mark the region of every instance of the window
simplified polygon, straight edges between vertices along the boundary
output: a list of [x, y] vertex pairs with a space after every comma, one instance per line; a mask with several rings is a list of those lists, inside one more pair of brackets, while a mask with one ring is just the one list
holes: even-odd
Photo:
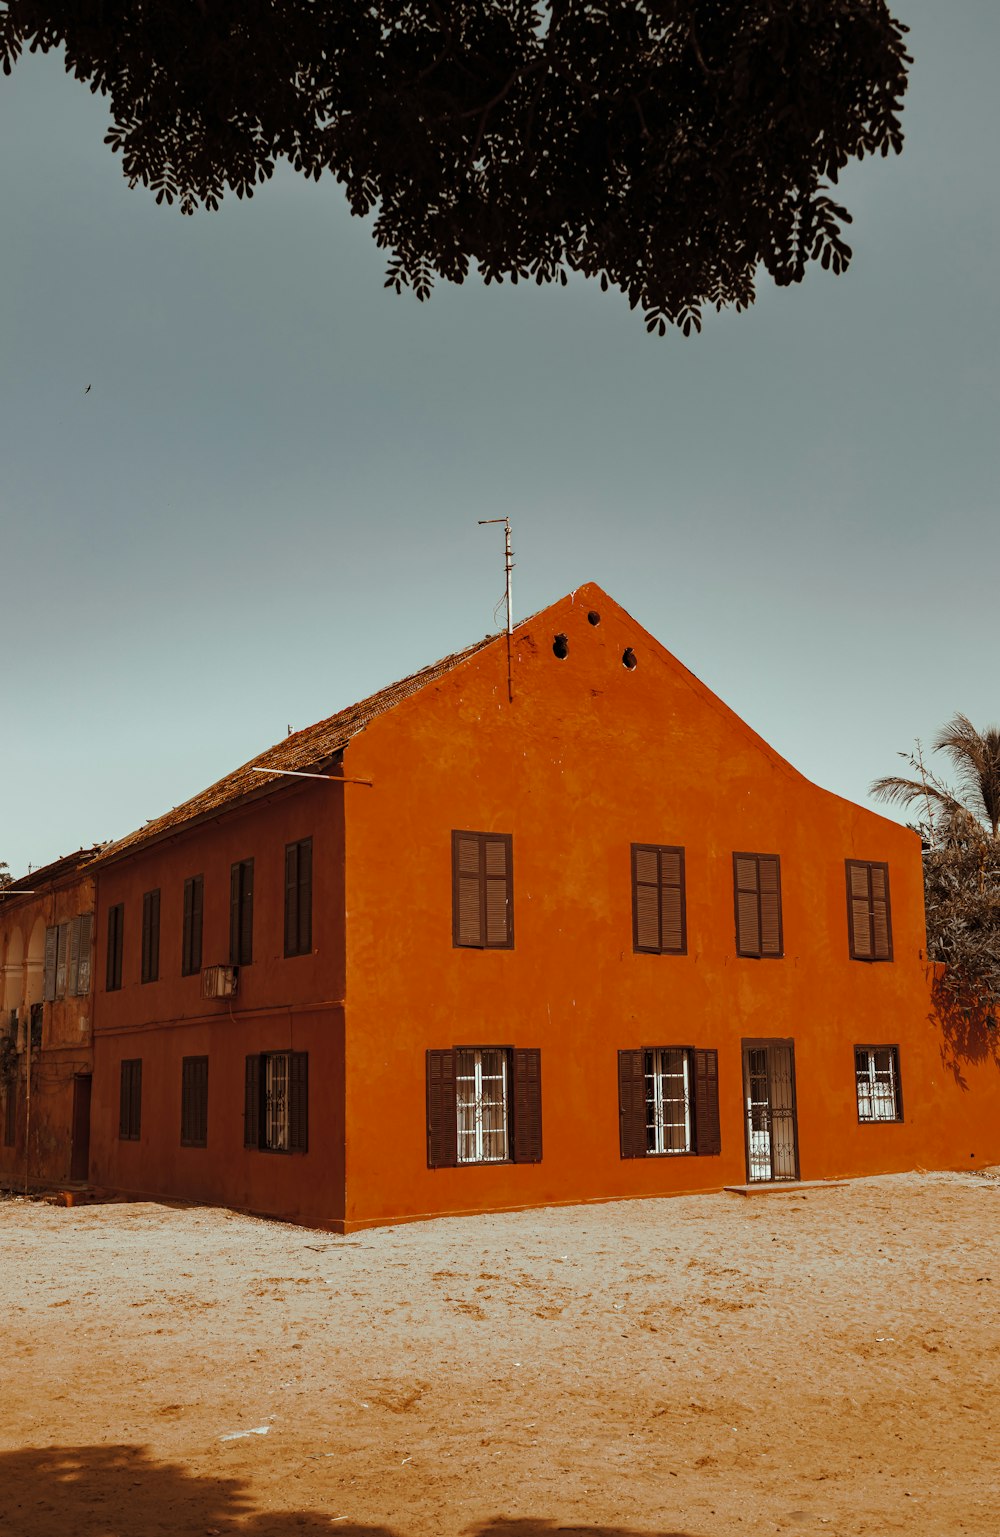
[[426, 1053], [428, 1166], [437, 1167], [506, 1162], [540, 1162], [542, 1155], [540, 1050], [492, 1046], [431, 1050]]
[[632, 844], [633, 947], [636, 952], [686, 954], [686, 924], [684, 850], [678, 847]]
[[253, 859], [235, 862], [231, 868], [230, 951], [230, 965], [249, 965], [252, 959], [253, 911], [253, 885], [254, 863]]
[[204, 879], [201, 874], [184, 880], [183, 896], [182, 949], [181, 971], [184, 976], [200, 973], [202, 960], [203, 908], [203, 895]]
[[621, 1157], [625, 1158], [682, 1154], [715, 1155], [721, 1152], [718, 1088], [718, 1051], [680, 1047], [661, 1047], [626, 1050], [618, 1052]]
[[193, 1147], [205, 1147], [207, 1142], [208, 1096], [208, 1056], [182, 1058], [181, 1145]]
[[512, 835], [469, 832], [452, 832], [453, 895], [453, 946], [458, 947], [489, 948], [513, 948], [512, 867]]
[[120, 1078], [120, 1109], [119, 1138], [125, 1140], [140, 1140], [142, 1059], [131, 1059], [121, 1061]]
[[289, 957], [312, 953], [311, 917], [312, 913], [312, 840], [310, 838], [286, 845], [285, 854], [285, 890], [284, 955]]
[[738, 955], [759, 958], [781, 958], [783, 951], [780, 875], [779, 856], [751, 853], [734, 853], [734, 892], [736, 923], [736, 946]]
[[276, 1152], [306, 1152], [308, 1148], [308, 1054], [303, 1052], [273, 1052], [247, 1056], [245, 1064], [245, 1147]]
[[158, 980], [160, 900], [160, 890], [156, 889], [145, 893], [143, 897], [141, 959], [141, 980], [144, 984]]
[[855, 1063], [858, 1115], [859, 1122], [903, 1121], [898, 1049], [896, 1046], [855, 1047]]
[[119, 990], [122, 985], [123, 932], [124, 905], [120, 902], [109, 909], [108, 918], [106, 987], [106, 991]]
[[889, 961], [893, 960], [890, 916], [888, 864], [884, 863], [846, 860], [846, 867], [850, 958], [867, 961]]
[[90, 992], [93, 913], [87, 913], [46, 929], [43, 983], [43, 1000], [50, 1001], [68, 996], [85, 995]]

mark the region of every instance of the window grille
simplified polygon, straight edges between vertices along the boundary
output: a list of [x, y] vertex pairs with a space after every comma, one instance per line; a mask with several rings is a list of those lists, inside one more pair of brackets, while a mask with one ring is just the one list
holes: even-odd
[[855, 1063], [859, 1120], [864, 1122], [902, 1121], [902, 1110], [899, 1074], [898, 1049], [893, 1046], [883, 1047], [855, 1047]]
[[478, 1049], [459, 1049], [456, 1054], [456, 1095], [458, 1130], [458, 1163], [503, 1162], [508, 1159], [508, 1069], [507, 1052], [499, 1047]]
[[269, 1055], [265, 1057], [264, 1114], [264, 1145], [270, 1150], [288, 1150], [288, 1057], [285, 1053]]
[[675, 1048], [656, 1048], [644, 1052], [646, 1112], [646, 1150], [652, 1153], [684, 1153], [692, 1151], [689, 1052]]

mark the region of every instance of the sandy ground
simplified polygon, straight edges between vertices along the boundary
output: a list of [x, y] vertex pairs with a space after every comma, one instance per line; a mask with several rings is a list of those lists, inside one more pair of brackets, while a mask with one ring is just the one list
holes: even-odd
[[0, 1201], [0, 1528], [7, 1537], [262, 1537], [339, 1532], [355, 1537], [537, 1537], [544, 1533], [718, 1537], [722, 1534], [997, 1534], [1000, 1530], [998, 1455], [1000, 1336], [1000, 1180], [964, 1174], [910, 1174], [766, 1196], [689, 1197], [412, 1224], [341, 1238], [217, 1211], [147, 1203], [58, 1209], [38, 1202]]

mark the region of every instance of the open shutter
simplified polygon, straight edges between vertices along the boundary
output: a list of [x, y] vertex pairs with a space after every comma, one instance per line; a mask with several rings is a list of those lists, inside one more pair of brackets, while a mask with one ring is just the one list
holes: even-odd
[[888, 868], [886, 864], [877, 863], [870, 865], [873, 947], [874, 960], [892, 960], [891, 928], [889, 908], [889, 893]]
[[284, 950], [285, 956], [293, 956], [298, 953], [299, 913], [299, 845], [294, 843], [286, 846], [285, 855], [285, 915]]
[[634, 948], [639, 951], [658, 952], [660, 948], [660, 910], [659, 862], [656, 848], [633, 845], [633, 908]]
[[661, 927], [660, 944], [663, 952], [683, 953], [686, 948], [684, 897], [684, 851], [679, 848], [663, 848], [659, 851]]
[[56, 976], [58, 937], [58, 927], [53, 926], [46, 928], [45, 939], [43, 985], [43, 1000], [52, 1001], [56, 995]]
[[93, 937], [93, 913], [87, 913], [78, 917], [79, 933], [79, 953], [76, 988], [77, 995], [89, 995], [91, 984], [91, 957]]
[[513, 1053], [514, 1083], [514, 1120], [513, 1159], [514, 1163], [541, 1162], [542, 1156], [541, 1088], [540, 1049], [515, 1049]]
[[240, 964], [240, 921], [241, 865], [237, 862], [231, 866], [230, 931], [230, 964], [234, 966]]
[[455, 1052], [451, 1050], [427, 1050], [426, 1055], [427, 1108], [427, 1157], [429, 1168], [457, 1166], [457, 1125], [455, 1063]]
[[760, 899], [760, 953], [764, 956], [780, 956], [782, 952], [782, 928], [779, 860], [777, 856], [761, 855], [757, 858]]
[[481, 839], [473, 834], [453, 833], [453, 943], [458, 946], [482, 947], [484, 940], [484, 918], [482, 910], [482, 894], [483, 876], [482, 869], [483, 851]]
[[734, 854], [734, 872], [737, 954], [745, 956], [759, 956], [761, 951], [759, 912], [758, 862], [755, 856]]
[[308, 1151], [308, 1052], [290, 1052], [289, 1057], [289, 1150], [304, 1153]]
[[244, 1147], [257, 1149], [260, 1145], [261, 1059], [257, 1053], [246, 1057], [245, 1064]]
[[721, 1134], [718, 1091], [718, 1052], [714, 1049], [698, 1049], [693, 1052], [694, 1070], [695, 1150], [698, 1155], [716, 1155], [721, 1153]]
[[512, 840], [509, 835], [484, 837], [485, 873], [485, 923], [486, 947], [508, 948], [512, 941], [511, 864]]
[[620, 1133], [621, 1158], [634, 1158], [647, 1156], [644, 1054], [642, 1050], [621, 1050], [618, 1054]]

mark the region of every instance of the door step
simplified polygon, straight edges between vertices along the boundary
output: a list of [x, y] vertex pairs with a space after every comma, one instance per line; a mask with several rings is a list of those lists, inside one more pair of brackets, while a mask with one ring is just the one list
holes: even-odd
[[723, 1187], [725, 1192], [746, 1196], [769, 1194], [796, 1193], [812, 1190], [839, 1188], [847, 1185], [849, 1181], [845, 1179], [831, 1180], [794, 1181], [790, 1180], [774, 1181], [757, 1181], [741, 1185], [728, 1185]]

